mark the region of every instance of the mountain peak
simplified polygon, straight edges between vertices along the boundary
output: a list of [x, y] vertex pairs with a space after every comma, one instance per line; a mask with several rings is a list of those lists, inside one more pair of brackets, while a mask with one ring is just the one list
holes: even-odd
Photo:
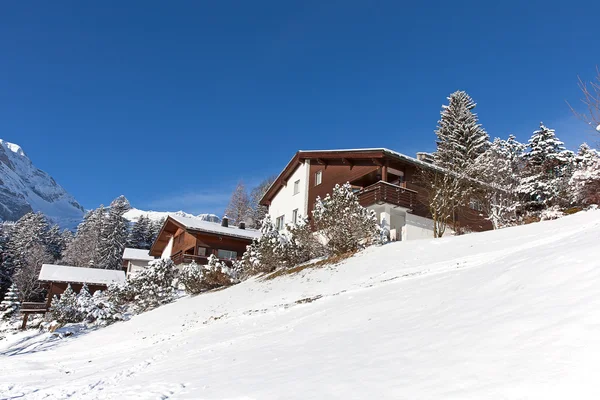
[[74, 228], [81, 220], [84, 213], [83, 207], [62, 187], [47, 173], [35, 167], [20, 146], [0, 139], [0, 220], [15, 221], [28, 212], [42, 212], [53, 222], [65, 228]]

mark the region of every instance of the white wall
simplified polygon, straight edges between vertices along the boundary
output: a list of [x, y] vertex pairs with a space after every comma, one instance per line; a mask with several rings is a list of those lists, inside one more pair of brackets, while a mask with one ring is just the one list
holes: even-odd
[[[273, 198], [269, 207], [269, 214], [274, 224], [277, 217], [284, 215], [284, 224], [292, 223], [292, 213], [294, 209], [298, 209], [298, 219], [307, 216], [308, 204], [308, 182], [310, 166], [307, 160], [304, 164], [300, 164], [288, 180], [287, 186], [282, 186], [278, 192]], [[299, 193], [294, 195], [294, 183], [300, 179], [299, 189]]]
[[173, 236], [171, 236], [167, 245], [163, 251], [161, 255], [161, 259], [165, 259], [170, 258], [172, 250], [173, 244]]
[[148, 267], [148, 261], [136, 260], [129, 260], [127, 264], [127, 277], [133, 276]]
[[[421, 239], [433, 239], [433, 220], [412, 214], [408, 213], [406, 215], [406, 222], [405, 231], [403, 236], [408, 240]], [[447, 236], [452, 234], [452, 231], [448, 226], [443, 236]]]

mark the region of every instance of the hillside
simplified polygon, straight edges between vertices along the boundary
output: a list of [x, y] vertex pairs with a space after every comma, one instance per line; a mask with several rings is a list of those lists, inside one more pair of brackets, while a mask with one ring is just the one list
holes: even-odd
[[83, 207], [47, 173], [35, 167], [32, 162], [18, 145], [4, 141], [0, 139], [0, 220], [15, 221], [28, 212], [42, 212], [54, 222], [65, 228], [73, 228], [82, 220], [84, 212]]
[[600, 388], [594, 376], [600, 357], [600, 211], [590, 211], [557, 220], [502, 230], [441, 239], [394, 243], [365, 251], [334, 267], [308, 270], [270, 280], [250, 280], [229, 289], [193, 296], [95, 332], [61, 340], [50, 340], [48, 333], [27, 338], [21, 334], [0, 343], [0, 398], [109, 399], [133, 398], [220, 399], [369, 399], [529, 399], [600, 398]]

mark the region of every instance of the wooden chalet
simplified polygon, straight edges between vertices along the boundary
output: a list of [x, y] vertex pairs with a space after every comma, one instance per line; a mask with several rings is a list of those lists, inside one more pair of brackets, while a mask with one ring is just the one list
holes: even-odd
[[[298, 151], [282, 171], [261, 200], [261, 204], [269, 207], [269, 213], [280, 229], [287, 223], [296, 223], [300, 216], [311, 216], [315, 200], [330, 193], [336, 184], [350, 182], [362, 206], [375, 210], [382, 225], [390, 230], [392, 240], [402, 240], [433, 237], [433, 222], [429, 213], [427, 202], [427, 192], [420, 181], [422, 169], [434, 169], [443, 172], [440, 168], [433, 165], [429, 154], [421, 153], [415, 158], [384, 148], [363, 149]], [[478, 204], [474, 200], [470, 207], [466, 207], [457, 214], [458, 223], [465, 229], [475, 231], [491, 229], [491, 224], [480, 215]]]
[[231, 227], [228, 220], [225, 216], [221, 223], [205, 221], [198, 218], [172, 215], [167, 217], [157, 237], [150, 250], [150, 256], [165, 258], [171, 258], [175, 264], [181, 264], [195, 262], [199, 264], [207, 264], [209, 255], [214, 255], [222, 261], [228, 264], [241, 257], [252, 240], [260, 237], [260, 232], [253, 229], [247, 229], [244, 223]]

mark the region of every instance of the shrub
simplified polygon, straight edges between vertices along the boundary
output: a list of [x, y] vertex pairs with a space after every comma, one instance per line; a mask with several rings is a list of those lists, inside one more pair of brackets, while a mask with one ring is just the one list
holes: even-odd
[[14, 282], [9, 288], [5, 295], [4, 299], [0, 304], [0, 319], [9, 319], [18, 313], [20, 307], [19, 294], [18, 290]]
[[83, 321], [84, 316], [79, 307], [77, 296], [69, 284], [67, 288], [59, 297], [54, 295], [51, 305], [51, 312], [52, 318], [60, 323], [74, 323]]
[[327, 195], [324, 199], [317, 198], [313, 212], [313, 219], [315, 228], [326, 240], [328, 250], [333, 254], [341, 254], [354, 251], [364, 246], [377, 242], [380, 235], [380, 231], [374, 211], [366, 209], [359, 204], [358, 199], [352, 191], [351, 184], [347, 183], [343, 185], [336, 185], [331, 195]]
[[168, 259], [161, 259], [151, 262], [150, 266], [142, 271], [130, 280], [129, 284], [130, 288], [121, 290], [123, 293], [129, 294], [128, 289], [134, 296], [134, 303], [138, 311], [145, 311], [170, 302], [174, 300], [176, 292], [174, 285], [174, 281], [177, 276], [177, 269], [172, 260]]
[[214, 255], [210, 255], [207, 266], [192, 263], [184, 266], [179, 276], [179, 281], [184, 287], [187, 293], [193, 294], [197, 294], [204, 291], [224, 286], [228, 286], [235, 283], [234, 270], [218, 260]]

